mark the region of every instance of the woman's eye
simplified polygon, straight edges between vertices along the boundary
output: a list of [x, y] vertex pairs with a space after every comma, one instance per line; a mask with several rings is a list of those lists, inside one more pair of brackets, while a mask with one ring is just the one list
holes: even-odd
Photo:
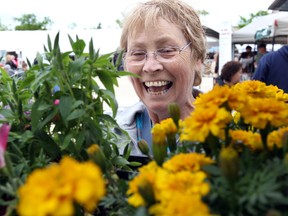
[[171, 53], [177, 52], [177, 49], [175, 48], [169, 47], [171, 48], [163, 48], [156, 50], [159, 52], [157, 53], [163, 54], [168, 53], [166, 54]]
[[131, 56], [144, 56], [147, 54], [143, 51], [133, 51], [132, 53], [131, 51]]

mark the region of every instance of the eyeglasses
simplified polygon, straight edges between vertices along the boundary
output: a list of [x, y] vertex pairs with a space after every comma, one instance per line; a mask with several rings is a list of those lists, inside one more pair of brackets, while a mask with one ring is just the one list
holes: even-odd
[[[165, 63], [173, 61], [173, 59], [188, 47], [193, 42], [189, 42], [189, 43], [181, 48], [177, 47], [170, 47], [160, 48], [155, 51], [156, 52], [151, 52], [159, 62]], [[148, 56], [148, 52], [141, 50], [131, 50], [133, 51], [125, 52], [123, 56], [123, 57], [129, 64], [137, 66], [144, 64]]]

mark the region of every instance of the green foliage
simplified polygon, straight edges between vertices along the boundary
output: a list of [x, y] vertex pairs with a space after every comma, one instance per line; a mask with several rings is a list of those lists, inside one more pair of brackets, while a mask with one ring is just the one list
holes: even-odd
[[[119, 128], [114, 118], [117, 111], [118, 105], [116, 100], [114, 87], [118, 85], [117, 79], [122, 76], [131, 74], [124, 71], [120, 73], [112, 61], [113, 53], [99, 55], [99, 50], [95, 51], [92, 39], [89, 44], [89, 53], [83, 52], [86, 46], [85, 42], [77, 37], [75, 41], [68, 35], [72, 50], [68, 52], [61, 52], [59, 42], [59, 32], [52, 43], [48, 34], [48, 39], [44, 54], [49, 64], [43, 62], [43, 55], [37, 54], [38, 65], [30, 65], [30, 69], [20, 78], [11, 78], [5, 70], [1, 69], [2, 75], [0, 79], [0, 96], [1, 104], [0, 111], [2, 122], [8, 122], [11, 126], [7, 148], [7, 165], [5, 169], [1, 169], [0, 176], [1, 181], [0, 194], [0, 206], [9, 206], [13, 211], [17, 198], [17, 188], [22, 185], [28, 175], [35, 169], [44, 167], [54, 162], [58, 162], [63, 156], [68, 155], [80, 161], [88, 160], [87, 148], [94, 144], [98, 144], [103, 151], [107, 159], [108, 169], [106, 173], [108, 179], [116, 175], [117, 169], [131, 170], [128, 159], [130, 148], [126, 147], [123, 158], [119, 153], [117, 146], [125, 146], [131, 141], [128, 135]], [[118, 190], [118, 182], [111, 180], [110, 191]], [[104, 107], [105, 103], [111, 108], [113, 116], [106, 114]], [[114, 131], [114, 127], [121, 133], [121, 139]], [[55, 86], [59, 87], [59, 91], [53, 91]], [[113, 195], [114, 202], [119, 201]]]
[[201, 16], [205, 16], [209, 15], [209, 12], [205, 10], [198, 10], [197, 13]]
[[211, 187], [211, 192], [205, 199], [212, 211], [217, 214], [241, 216], [248, 215], [265, 215], [269, 212], [275, 209], [284, 213], [288, 203], [287, 192], [288, 169], [280, 158], [275, 158], [267, 159], [262, 157], [264, 156], [249, 152], [246, 148], [246, 152], [241, 153], [241, 165], [237, 182], [234, 184], [230, 184], [221, 173], [217, 165], [213, 165], [208, 168], [204, 169], [211, 175], [209, 179]]
[[268, 15], [268, 11], [261, 11], [263, 10], [259, 11], [255, 14], [251, 13], [249, 18], [246, 18], [242, 16], [240, 16], [240, 20], [237, 26], [239, 29], [242, 28], [251, 23], [253, 19], [257, 17], [264, 16]]
[[3, 24], [2, 23], [0, 18], [0, 31], [5, 31], [9, 30], [7, 26]]
[[17, 25], [15, 28], [15, 30], [47, 30], [47, 28], [48, 26], [53, 24], [53, 23], [49, 17], [44, 17], [44, 20], [42, 21], [38, 21], [35, 14], [25, 14], [18, 18], [14, 18], [15, 21], [20, 22], [20, 25]]

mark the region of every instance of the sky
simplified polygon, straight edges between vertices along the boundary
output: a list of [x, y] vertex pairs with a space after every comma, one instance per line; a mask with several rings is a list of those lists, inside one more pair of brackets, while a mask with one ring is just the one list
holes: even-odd
[[[124, 14], [130, 10], [140, 0], [83, 0], [79, 1], [71, 0], [52, 0], [48, 1], [38, 0], [13, 0], [13, 4], [8, 7], [0, 7], [0, 17], [1, 23], [11, 28], [15, 27], [15, 23], [12, 19], [16, 17], [18, 18], [25, 14], [32, 13], [36, 15], [38, 21], [42, 21], [45, 16], [49, 17], [53, 22], [52, 29], [57, 30], [70, 28], [74, 25], [76, 29], [83, 29], [96, 28], [100, 22], [103, 28], [120, 28], [116, 22], [117, 19], [122, 20]], [[233, 25], [237, 25], [241, 17], [249, 18], [251, 13], [256, 13], [261, 10], [266, 11], [273, 2], [275, 0], [184, 0], [193, 6], [197, 10], [205, 10], [210, 14], [201, 18], [203, 24], [217, 31], [220, 29], [221, 23], [229, 21]]]

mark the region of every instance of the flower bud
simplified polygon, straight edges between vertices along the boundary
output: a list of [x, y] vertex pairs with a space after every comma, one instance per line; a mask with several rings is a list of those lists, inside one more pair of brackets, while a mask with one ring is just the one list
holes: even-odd
[[148, 156], [149, 154], [149, 149], [148, 144], [144, 139], [140, 139], [142, 140], [139, 140], [137, 144], [138, 146], [138, 147], [143, 154]]
[[168, 107], [168, 111], [171, 116], [171, 117], [178, 128], [178, 124], [180, 117], [180, 111], [179, 106], [175, 103], [171, 103]]
[[152, 129], [152, 147], [154, 158], [156, 162], [159, 166], [162, 166], [162, 164], [167, 156], [167, 147], [165, 130], [163, 128], [160, 124], [155, 124], [153, 128]]
[[237, 180], [239, 168], [239, 158], [238, 153], [234, 148], [230, 147], [222, 148], [222, 149], [220, 153], [220, 166], [223, 174], [227, 179], [230, 183], [234, 183]]
[[6, 150], [7, 146], [8, 135], [9, 135], [10, 130], [10, 126], [7, 124], [3, 124], [0, 128], [0, 169], [4, 167], [5, 167], [6, 163], [5, 165], [5, 159], [4, 154]]
[[92, 144], [87, 150], [88, 155], [90, 159], [100, 167], [103, 173], [105, 173], [106, 169], [106, 158], [101, 148], [96, 144]]
[[148, 206], [153, 205], [151, 204], [155, 204], [155, 198], [153, 188], [150, 182], [146, 181], [144, 182], [140, 185], [138, 185], [138, 190], [142, 198], [144, 199]]

